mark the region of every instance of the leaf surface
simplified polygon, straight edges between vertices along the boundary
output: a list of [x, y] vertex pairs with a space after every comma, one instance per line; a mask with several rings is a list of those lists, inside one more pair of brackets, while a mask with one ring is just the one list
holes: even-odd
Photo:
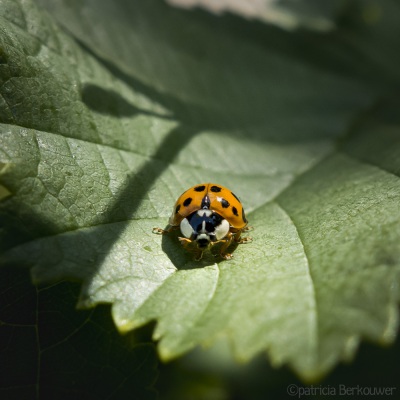
[[[245, 22], [236, 17], [217, 18], [202, 12], [187, 13], [154, 1], [137, 4], [122, 0], [113, 3], [41, 1], [50, 14], [31, 2], [1, 1], [0, 72], [1, 183], [5, 194], [0, 204], [3, 263], [30, 265], [35, 283], [66, 279], [82, 280], [81, 307], [111, 302], [114, 321], [123, 332], [157, 319], [155, 334], [163, 359], [173, 358], [199, 344], [208, 344], [221, 335], [230, 338], [236, 355], [245, 360], [266, 349], [275, 364], [289, 363], [303, 379], [315, 379], [330, 370], [339, 360], [352, 358], [360, 338], [391, 343], [396, 332], [399, 270], [399, 121], [390, 113], [368, 109], [389, 92], [398, 75], [389, 62], [389, 44], [378, 50], [376, 44], [385, 31], [380, 24], [367, 32], [375, 38], [368, 45], [362, 29], [323, 36], [305, 32], [285, 32], [265, 24]], [[152, 234], [152, 227], [165, 227], [175, 199], [190, 186], [206, 181], [221, 183], [240, 195], [253, 228], [253, 243], [236, 248], [234, 261], [223, 262], [210, 256], [197, 263], [180, 247], [176, 236], [162, 237]], [[395, 109], [396, 96], [385, 99], [385, 110]], [[371, 48], [380, 53], [379, 62], [369, 56]], [[364, 60], [352, 57], [355, 48]]]

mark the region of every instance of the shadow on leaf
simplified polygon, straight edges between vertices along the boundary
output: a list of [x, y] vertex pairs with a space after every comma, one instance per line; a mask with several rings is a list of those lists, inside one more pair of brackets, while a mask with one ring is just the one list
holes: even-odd
[[146, 115], [169, 119], [170, 118], [160, 114], [136, 107], [127, 101], [118, 93], [114, 91], [105, 89], [101, 87], [92, 84], [88, 84], [83, 87], [82, 94], [82, 101], [93, 111], [98, 113], [120, 117], [131, 117], [137, 115]]

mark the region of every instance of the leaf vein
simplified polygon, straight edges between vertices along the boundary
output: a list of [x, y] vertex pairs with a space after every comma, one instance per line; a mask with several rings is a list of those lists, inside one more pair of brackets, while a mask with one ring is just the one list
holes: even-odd
[[284, 213], [288, 218], [292, 224], [295, 230], [301, 246], [302, 247], [307, 266], [307, 275], [309, 279], [309, 283], [311, 291], [312, 308], [311, 306], [312, 314], [310, 323], [312, 328], [311, 335], [309, 342], [314, 348], [309, 354], [318, 354], [319, 343], [318, 320], [318, 306], [316, 288], [313, 277], [312, 273], [310, 260], [307, 254], [306, 246], [304, 240], [301, 235], [299, 229], [298, 229], [294, 220], [286, 209], [278, 202], [275, 202], [278, 206]]
[[345, 152], [344, 154], [360, 164], [364, 164], [371, 167], [376, 168], [386, 173], [396, 177], [396, 178], [400, 178], [400, 171], [396, 173], [396, 172], [390, 170], [382, 166], [367, 160], [361, 157], [356, 156], [356, 155]]

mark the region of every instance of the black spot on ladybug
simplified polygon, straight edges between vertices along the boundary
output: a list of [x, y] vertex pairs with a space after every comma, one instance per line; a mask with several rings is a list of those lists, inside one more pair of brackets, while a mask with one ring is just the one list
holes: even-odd
[[223, 208], [227, 208], [231, 205], [230, 204], [227, 200], [222, 198], [221, 200], [221, 204]]
[[245, 223], [247, 223], [248, 222], [245, 216], [244, 210], [242, 207], [242, 218]]
[[183, 203], [184, 206], [186, 207], [190, 205], [192, 201], [192, 198], [188, 197], [190, 198], [186, 198]]
[[178, 204], [175, 210], [176, 215], [179, 211], [181, 207], [181, 206], [182, 205]]
[[240, 203], [240, 199], [232, 192], [231, 193]]
[[238, 211], [236, 207], [232, 207], [233, 214], [236, 216], [239, 216]]
[[203, 197], [201, 204], [201, 209], [209, 209], [210, 207], [210, 199], [208, 195], [207, 195]]
[[211, 186], [210, 191], [216, 193], [220, 192], [222, 190], [221, 187], [215, 186]]
[[199, 186], [198, 186], [193, 189], [197, 192], [201, 192], [205, 190], [205, 186], [203, 185]]

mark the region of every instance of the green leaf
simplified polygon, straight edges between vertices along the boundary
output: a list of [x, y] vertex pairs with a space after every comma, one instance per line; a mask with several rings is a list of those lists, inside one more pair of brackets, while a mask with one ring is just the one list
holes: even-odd
[[[399, 156], [398, 121], [393, 116], [397, 97], [385, 99], [383, 110], [370, 109], [398, 83], [398, 71], [393, 68], [392, 56], [398, 40], [392, 16], [399, 7], [387, 1], [383, 19], [374, 27], [356, 25], [327, 35], [304, 32], [286, 32], [264, 24], [248, 22], [232, 16], [217, 18], [204, 13], [175, 10], [155, 0], [137, 4], [122, 0], [114, 3], [41, 1], [51, 15], [32, 2], [0, 1], [0, 20], [0, 133], [1, 184], [6, 190], [0, 204], [2, 263], [31, 266], [35, 283], [79, 278], [83, 283], [79, 304], [82, 308], [110, 302], [116, 326], [124, 332], [157, 319], [154, 335], [163, 359], [175, 358], [197, 345], [212, 343], [218, 336], [228, 337], [237, 356], [245, 361], [266, 349], [275, 366], [286, 362], [304, 379], [316, 379], [329, 371], [338, 361], [352, 358], [361, 338], [390, 344], [396, 333], [399, 272]], [[253, 243], [237, 247], [233, 261], [221, 261], [210, 256], [197, 263], [180, 246], [176, 235], [162, 237], [152, 234], [152, 227], [164, 227], [176, 198], [191, 185], [208, 181], [221, 183], [240, 195], [253, 228]], [[391, 39], [381, 47], [378, 38], [387, 37], [386, 25], [392, 28]], [[58, 18], [65, 31], [51, 17]]]

